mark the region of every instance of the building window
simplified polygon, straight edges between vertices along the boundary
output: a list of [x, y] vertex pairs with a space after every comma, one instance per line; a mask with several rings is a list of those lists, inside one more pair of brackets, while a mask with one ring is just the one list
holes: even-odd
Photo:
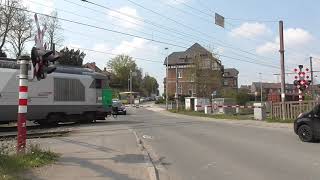
[[191, 97], [193, 95], [192, 90], [193, 89], [189, 89], [188, 92], [188, 93]]
[[226, 86], [228, 86], [228, 81], [226, 79], [224, 82], [225, 87]]
[[193, 83], [195, 80], [195, 74], [191, 74], [191, 77], [190, 79]]
[[178, 78], [182, 78], [182, 70], [178, 70]]
[[178, 87], [178, 94], [182, 94], [182, 84], [179, 84]]

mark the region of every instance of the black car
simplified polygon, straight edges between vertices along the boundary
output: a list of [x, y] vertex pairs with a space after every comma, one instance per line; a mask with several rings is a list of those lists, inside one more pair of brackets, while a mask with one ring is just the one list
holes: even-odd
[[305, 113], [301, 113], [298, 117], [294, 122], [294, 131], [299, 137], [303, 142], [312, 142], [320, 139], [320, 104], [318, 104], [309, 112]]
[[113, 111], [118, 114], [122, 114], [125, 115], [127, 114], [126, 109], [126, 107], [120, 102], [122, 101], [117, 100], [113, 100], [112, 105]]

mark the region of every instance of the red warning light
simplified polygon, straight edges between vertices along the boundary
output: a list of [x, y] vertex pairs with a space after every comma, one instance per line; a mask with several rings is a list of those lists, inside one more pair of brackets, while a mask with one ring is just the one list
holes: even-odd
[[298, 79], [298, 76], [295, 76], [295, 79]]
[[306, 71], [309, 71], [308, 67], [307, 69], [306, 67]]
[[307, 79], [309, 79], [309, 76], [306, 76]]

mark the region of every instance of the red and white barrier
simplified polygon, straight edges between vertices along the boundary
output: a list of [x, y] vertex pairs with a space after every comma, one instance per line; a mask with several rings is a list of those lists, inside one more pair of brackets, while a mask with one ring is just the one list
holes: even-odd
[[219, 108], [259, 108], [262, 106], [247, 106], [233, 105], [217, 105], [213, 104], [213, 106], [209, 105], [196, 105], [196, 107], [205, 107], [205, 106], [209, 107], [213, 107], [214, 109]]
[[26, 127], [27, 115], [28, 95], [28, 67], [29, 61], [27, 60], [20, 60], [19, 64], [20, 64], [19, 86], [19, 91], [18, 110], [17, 129], [18, 130], [17, 145], [17, 151], [22, 153], [25, 151], [26, 143], [26, 131], [27, 131]]

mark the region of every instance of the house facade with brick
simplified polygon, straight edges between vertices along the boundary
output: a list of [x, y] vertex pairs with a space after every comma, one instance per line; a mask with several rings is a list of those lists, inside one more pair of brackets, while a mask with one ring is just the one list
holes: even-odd
[[225, 70], [224, 68], [223, 79], [223, 87], [226, 88], [232, 89], [234, 90], [238, 90], [238, 77], [239, 71], [237, 69], [233, 68], [226, 68]]
[[[165, 60], [163, 65], [167, 66], [167, 60], [168, 62], [168, 77], [164, 77], [164, 92], [166, 92], [166, 88], [168, 88], [168, 92], [169, 97], [175, 96], [177, 90], [179, 96], [185, 96], [206, 97], [211, 95], [213, 91], [220, 91], [223, 87], [223, 67], [220, 60], [214, 57], [213, 54], [197, 43], [196, 43], [185, 51], [179, 52], [172, 52]], [[168, 87], [166, 85], [168, 80]]]

